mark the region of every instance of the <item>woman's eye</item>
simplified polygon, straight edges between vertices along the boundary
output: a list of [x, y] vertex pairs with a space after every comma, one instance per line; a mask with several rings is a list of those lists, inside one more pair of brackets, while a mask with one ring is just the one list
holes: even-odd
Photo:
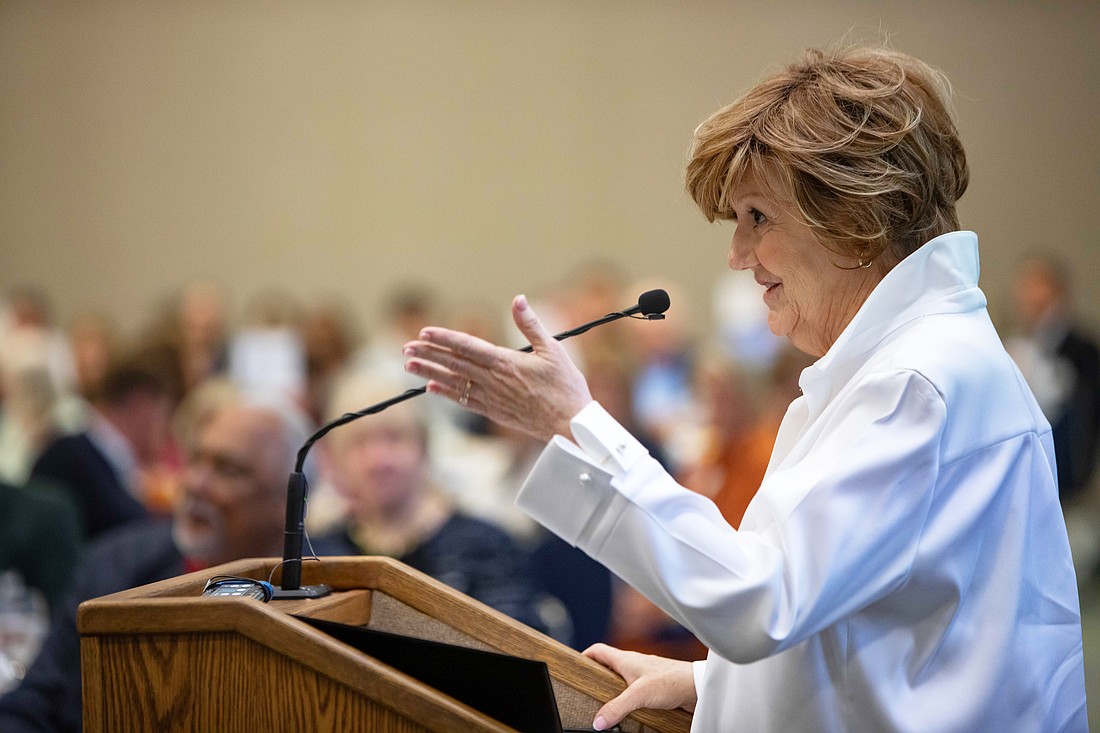
[[750, 209], [750, 214], [752, 218], [754, 225], [758, 226], [762, 224], [766, 221], [765, 215], [759, 211], [755, 209]]

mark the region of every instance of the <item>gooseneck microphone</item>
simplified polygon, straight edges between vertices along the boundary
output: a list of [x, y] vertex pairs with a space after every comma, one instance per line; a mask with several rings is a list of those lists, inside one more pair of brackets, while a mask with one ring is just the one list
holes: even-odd
[[[583, 333], [595, 327], [626, 317], [631, 317], [636, 315], [645, 320], [661, 320], [665, 318], [664, 313], [670, 306], [670, 300], [667, 292], [661, 289], [655, 289], [643, 293], [638, 299], [637, 305], [622, 311], [612, 313], [573, 329], [555, 335], [554, 339], [560, 341]], [[529, 345], [518, 350], [525, 352], [533, 352], [533, 346]]]
[[[326, 585], [301, 586], [302, 547], [308, 486], [304, 472], [304, 463], [313, 444], [336, 428], [365, 416], [375, 414], [401, 402], [426, 393], [426, 386], [406, 390], [398, 395], [356, 412], [349, 412], [320, 427], [298, 450], [294, 471], [289, 475], [288, 485], [281, 587], [274, 590], [274, 599], [315, 598], [327, 595], [332, 589]], [[625, 310], [611, 313], [576, 328], [554, 335], [554, 339], [559, 341], [584, 333], [593, 328], [622, 318], [635, 317], [645, 320], [661, 320], [670, 306], [670, 300], [666, 291], [655, 288], [640, 295], [637, 304]], [[533, 346], [529, 345], [519, 350], [523, 352], [533, 352]]]

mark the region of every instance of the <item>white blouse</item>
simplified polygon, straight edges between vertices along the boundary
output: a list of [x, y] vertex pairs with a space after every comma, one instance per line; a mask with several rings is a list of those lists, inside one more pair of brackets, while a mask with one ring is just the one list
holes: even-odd
[[516, 502], [544, 525], [603, 563], [696, 634], [710, 650], [707, 660], [694, 663], [698, 701], [692, 731], [911, 731], [915, 733], [990, 731], [1087, 731], [1079, 600], [1057, 489], [1050, 427], [993, 328], [978, 280], [977, 238], [972, 232], [953, 232], [930, 241], [888, 273], [826, 355], [801, 374], [802, 395], [786, 411], [763, 484], [735, 531], [708, 499], [677, 485], [643, 447], [594, 402], [582, 410], [570, 425], [577, 445], [558, 435], [547, 445]]

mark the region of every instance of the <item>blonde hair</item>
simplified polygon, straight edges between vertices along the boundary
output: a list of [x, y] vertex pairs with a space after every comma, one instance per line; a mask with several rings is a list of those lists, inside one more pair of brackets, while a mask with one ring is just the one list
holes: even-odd
[[[340, 374], [334, 383], [326, 412], [327, 420], [334, 420], [349, 412], [355, 412], [402, 394], [408, 386], [389, 376], [369, 371], [347, 370]], [[430, 418], [422, 399], [392, 405], [384, 414], [380, 413], [362, 418], [376, 424], [384, 422], [389, 425], [398, 424], [409, 428], [417, 435], [426, 451], [430, 429]], [[354, 429], [354, 428], [335, 431], [344, 435], [352, 434]], [[340, 436], [334, 434], [329, 440], [336, 443], [342, 440]]]
[[811, 49], [801, 61], [762, 81], [735, 102], [714, 114], [697, 128], [686, 173], [686, 188], [710, 222], [732, 216], [730, 197], [742, 179], [752, 171], [777, 198], [793, 200], [798, 218], [812, 228], [825, 246], [842, 255], [867, 262], [879, 257], [893, 244], [898, 261], [935, 236], [959, 228], [955, 205], [968, 186], [969, 172], [950, 106], [950, 84], [944, 75], [916, 58], [884, 47], [849, 47], [826, 52]]

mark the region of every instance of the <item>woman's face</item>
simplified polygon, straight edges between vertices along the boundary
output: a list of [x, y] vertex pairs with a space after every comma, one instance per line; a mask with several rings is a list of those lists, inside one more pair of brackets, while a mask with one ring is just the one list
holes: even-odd
[[816, 356], [823, 355], [847, 325], [883, 275], [879, 267], [849, 269], [856, 263], [831, 251], [820, 243], [810, 228], [794, 216], [795, 204], [773, 196], [754, 174], [749, 173], [732, 196], [735, 229], [729, 255], [729, 267], [738, 270], [750, 270], [759, 284], [764, 288], [763, 299], [769, 310], [768, 322], [772, 333], [786, 337], [798, 349]]
[[379, 415], [376, 420], [362, 421], [349, 427], [342, 435], [336, 436], [329, 446], [334, 483], [351, 502], [353, 512], [363, 518], [386, 518], [402, 514], [419, 499], [427, 484], [427, 459], [423, 435], [415, 422], [399, 412], [389, 415]]

